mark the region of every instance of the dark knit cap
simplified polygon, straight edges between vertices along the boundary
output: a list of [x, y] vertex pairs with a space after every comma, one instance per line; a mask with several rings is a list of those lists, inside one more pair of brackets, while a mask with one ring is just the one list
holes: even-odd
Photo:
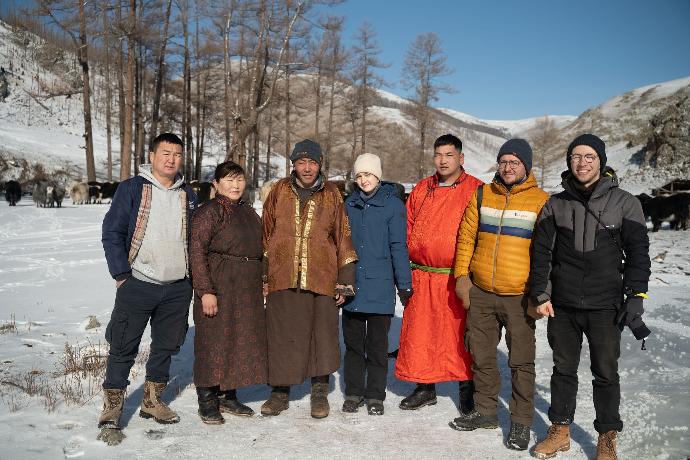
[[533, 153], [530, 145], [526, 140], [519, 138], [515, 138], [509, 140], [502, 145], [497, 156], [497, 163], [504, 154], [512, 154], [519, 158], [524, 165], [528, 174], [531, 170]]
[[308, 158], [313, 160], [320, 164], [322, 163], [322, 152], [321, 148], [319, 144], [309, 139], [306, 139], [296, 143], [290, 156], [291, 163], [299, 159], [304, 158]]
[[590, 147], [595, 150], [600, 160], [600, 168], [602, 172], [606, 165], [607, 159], [605, 149], [605, 142], [598, 137], [592, 134], [582, 134], [572, 141], [567, 150], [567, 166], [570, 171], [571, 167], [571, 159], [574, 148], [580, 145], [585, 145]]

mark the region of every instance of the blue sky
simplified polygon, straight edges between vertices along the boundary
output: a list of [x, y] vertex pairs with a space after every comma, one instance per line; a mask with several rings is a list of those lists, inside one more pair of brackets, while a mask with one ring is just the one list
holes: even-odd
[[[441, 39], [450, 66], [456, 71], [444, 80], [457, 90], [456, 94], [442, 95], [436, 106], [450, 108], [488, 119], [515, 119], [546, 115], [577, 115], [611, 97], [644, 85], [690, 76], [690, 0], [486, 0], [482, 1], [440, 0], [350, 0], [326, 11], [346, 17], [344, 37], [350, 45], [358, 27], [367, 19], [377, 32], [383, 60], [391, 65], [380, 73], [392, 86], [384, 89], [403, 96], [409, 95], [399, 82], [406, 50], [418, 34], [435, 31]], [[0, 9], [33, 2], [29, 0], [0, 0]]]
[[399, 81], [407, 48], [418, 34], [435, 31], [440, 38], [454, 74], [444, 80], [456, 88], [457, 93], [443, 96], [435, 105], [454, 109], [487, 119], [514, 119], [546, 115], [577, 115], [611, 97], [640, 86], [690, 76], [690, 0], [601, 0], [597, 1], [563, 0], [489, 0], [472, 2], [455, 0], [350, 0], [334, 9], [337, 13], [346, 17], [346, 38], [351, 39], [363, 21], [368, 20], [377, 32], [383, 60], [392, 66], [380, 72], [395, 87], [386, 89], [401, 95], [407, 95]]

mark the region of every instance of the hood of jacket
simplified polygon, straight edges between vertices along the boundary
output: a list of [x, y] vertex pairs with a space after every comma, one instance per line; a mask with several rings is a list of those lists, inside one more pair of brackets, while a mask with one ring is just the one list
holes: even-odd
[[530, 189], [538, 187], [536, 179], [533, 173], [531, 171], [526, 178], [522, 182], [518, 184], [514, 184], [510, 189], [504, 184], [497, 173], [494, 177], [491, 184], [492, 192], [502, 195], [507, 195], [509, 191], [511, 195], [514, 195]]
[[[619, 180], [613, 169], [606, 167], [603, 172], [601, 177], [594, 187], [590, 199], [595, 199], [608, 193], [610, 190], [619, 186]], [[581, 193], [577, 190], [576, 179], [570, 171], [566, 170], [561, 173], [562, 180], [561, 185], [566, 192], [578, 200], [582, 202]]]
[[144, 164], [139, 166], [139, 176], [143, 177], [149, 181], [157, 188], [163, 190], [172, 190], [179, 189], [184, 183], [184, 177], [181, 173], [177, 173], [173, 184], [169, 187], [163, 186], [153, 174], [152, 169], [150, 164]]

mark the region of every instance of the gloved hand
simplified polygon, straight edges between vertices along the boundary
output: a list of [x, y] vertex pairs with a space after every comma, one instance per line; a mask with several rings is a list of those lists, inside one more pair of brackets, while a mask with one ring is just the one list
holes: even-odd
[[456, 278], [456, 285], [455, 289], [456, 295], [462, 302], [464, 307], [466, 310], [470, 308], [470, 303], [469, 292], [473, 284], [469, 276], [465, 275]]
[[398, 293], [402, 306], [406, 307], [409, 302], [409, 301], [413, 294], [413, 290], [411, 289], [404, 289], [400, 290], [399, 288]]
[[626, 326], [630, 329], [637, 340], [642, 340], [651, 334], [651, 332], [647, 327], [642, 319], [642, 314], [644, 313], [643, 302], [643, 298], [639, 296], [630, 296], [626, 298], [625, 302], [616, 318], [618, 326], [621, 330]]
[[644, 339], [649, 336], [651, 332], [646, 325], [642, 319], [641, 315], [637, 315], [631, 319], [631, 320], [627, 325], [631, 330], [636, 339], [636, 340], [640, 340]]

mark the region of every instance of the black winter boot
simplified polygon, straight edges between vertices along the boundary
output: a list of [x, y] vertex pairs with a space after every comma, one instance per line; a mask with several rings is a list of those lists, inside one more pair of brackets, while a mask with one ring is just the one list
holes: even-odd
[[202, 421], [207, 424], [214, 425], [219, 425], [224, 423], [224, 420], [220, 412], [218, 395], [219, 387], [196, 387], [199, 407], [198, 413]]
[[437, 403], [435, 387], [435, 384], [425, 384], [419, 383], [411, 395], [402, 400], [399, 405], [400, 409], [407, 410], [415, 410], [428, 405], [433, 405]]
[[529, 444], [530, 436], [530, 427], [516, 422], [511, 422], [510, 432], [508, 438], [506, 442], [506, 446], [510, 449], [517, 450], [527, 450]]
[[219, 393], [219, 400], [220, 412], [224, 413], [228, 413], [239, 416], [244, 416], [246, 417], [254, 415], [254, 411], [249, 407], [243, 404], [237, 399], [236, 390], [221, 391]]
[[471, 413], [474, 409], [474, 401], [473, 397], [475, 389], [474, 384], [472, 380], [468, 380], [464, 381], [459, 381], [459, 405], [460, 413], [466, 415]]
[[454, 429], [460, 431], [472, 431], [478, 429], [494, 429], [498, 428], [498, 420], [496, 415], [488, 416], [483, 415], [474, 409], [473, 411], [468, 414], [455, 418], [453, 421], [449, 422], [449, 426]]
[[365, 399], [361, 396], [346, 396], [341, 411], [347, 413], [356, 413], [360, 407], [362, 407], [365, 403]]

